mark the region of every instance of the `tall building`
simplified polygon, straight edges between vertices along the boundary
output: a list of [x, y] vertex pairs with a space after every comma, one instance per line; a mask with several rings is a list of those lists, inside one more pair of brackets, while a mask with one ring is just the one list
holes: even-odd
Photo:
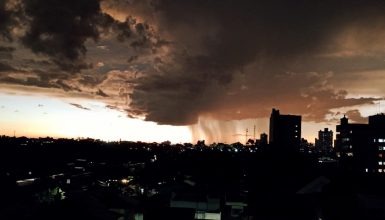
[[345, 117], [341, 118], [340, 125], [337, 125], [337, 132], [335, 146], [337, 157], [340, 157], [342, 161], [346, 161], [351, 164], [353, 169], [362, 172], [374, 172], [385, 173], [385, 115], [380, 113], [379, 115], [369, 116], [369, 124], [357, 124], [349, 123], [348, 118]]
[[325, 153], [331, 152], [333, 147], [333, 131], [328, 129], [329, 128], [324, 128], [323, 132], [321, 129], [318, 133], [318, 139], [315, 140], [315, 146], [318, 151]]
[[281, 115], [279, 111], [280, 110], [272, 109], [270, 120], [269, 144], [273, 146], [282, 148], [284, 150], [292, 150], [299, 151], [299, 147], [301, 142], [301, 116], [293, 115]]

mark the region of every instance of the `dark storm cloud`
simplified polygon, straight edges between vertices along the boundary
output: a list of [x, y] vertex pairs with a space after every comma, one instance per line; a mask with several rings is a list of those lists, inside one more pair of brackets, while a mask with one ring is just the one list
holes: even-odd
[[[164, 124], [172, 124], [176, 125], [196, 123], [199, 115], [206, 115], [227, 120], [266, 116], [273, 106], [284, 109], [288, 112], [305, 114], [305, 120], [322, 121], [332, 108], [372, 103], [376, 98], [356, 99], [346, 98], [347, 92], [332, 87], [326, 73], [330, 71], [336, 74], [370, 68], [380, 69], [385, 67], [382, 61], [374, 64], [366, 64], [362, 62], [356, 69], [352, 61], [344, 61], [331, 56], [322, 58], [322, 54], [333, 54], [341, 50], [337, 40], [344, 29], [352, 26], [368, 32], [385, 31], [385, 1], [344, 1], [340, 0], [312, 1], [304, 0], [300, 1], [266, 0], [253, 1], [211, 0], [191, 0], [181, 1], [165, 0], [163, 1], [152, 1], [153, 15], [160, 29], [167, 33], [173, 43], [171, 61], [158, 67], [159, 71], [155, 74], [149, 74], [137, 80], [131, 96], [131, 108], [148, 120]], [[353, 36], [360, 45], [374, 46], [367, 43], [364, 35]], [[143, 7], [141, 1], [131, 1], [131, 7]], [[315, 72], [319, 72], [318, 77], [312, 77]], [[322, 66], [321, 59], [328, 67]]]
[[4, 42], [9, 42], [0, 47], [0, 82], [59, 89], [69, 92], [84, 93], [106, 101], [108, 105], [127, 110], [128, 117], [141, 117], [162, 124], [183, 125], [197, 123], [199, 116], [208, 116], [216, 119], [233, 120], [268, 116], [273, 106], [285, 112], [304, 115], [304, 120], [322, 122], [332, 109], [373, 103], [376, 98], [348, 98], [349, 91], [338, 88], [332, 84], [350, 78], [349, 74], [355, 72], [385, 70], [385, 2], [377, 0], [301, 0], [297, 1], [271, 0], [128, 0], [32, 0], [8, 1], [0, 0], [0, 35]]
[[3, 72], [15, 70], [13, 67], [8, 64], [4, 63], [1, 63], [0, 61], [0, 72]]
[[[138, 61], [134, 65], [143, 65], [138, 63], [143, 55], [152, 54], [166, 43], [154, 31], [151, 26], [144, 21], [139, 21], [129, 14], [125, 14], [125, 20], [117, 20], [101, 8], [99, 0], [52, 0], [48, 1], [42, 0], [0, 0], [0, 68], [1, 74], [0, 79], [1, 83], [35, 87], [59, 89], [72, 94], [81, 92], [84, 96], [110, 99], [109, 103], [117, 103], [110, 95], [116, 87], [105, 82], [109, 77], [109, 72], [115, 70], [125, 71], [131, 64], [127, 64], [127, 59], [136, 54], [132, 61]], [[99, 54], [101, 47], [105, 52]], [[99, 91], [95, 92], [95, 88], [101, 87]], [[107, 89], [99, 85], [106, 84]], [[124, 84], [125, 76], [120, 83]]]
[[[32, 75], [27, 72], [22, 71], [18, 69], [13, 68], [8, 65], [4, 65], [0, 63], [0, 72], [4, 72], [3, 73], [0, 77], [0, 83], [12, 84], [17, 85], [27, 86], [31, 86], [43, 88], [48, 88], [61, 89], [65, 91], [82, 91], [78, 88], [73, 86], [71, 86], [61, 80], [57, 80], [59, 79], [52, 80], [52, 77], [47, 78], [41, 77], [37, 77], [36, 75]], [[15, 73], [13, 74], [4, 74], [4, 73], [8, 72], [11, 71]]]
[[0, 0], [0, 38], [10, 41], [12, 40], [11, 30], [12, 28], [17, 22], [14, 18], [14, 12], [10, 10], [8, 10], [6, 6], [7, 2], [6, 0]]
[[101, 13], [98, 0], [82, 0], [78, 1], [71, 0], [67, 1], [57, 0], [46, 1], [42, 0], [29, 0], [23, 2], [26, 15], [30, 22], [27, 32], [22, 38], [22, 42], [34, 52], [49, 55], [55, 63], [63, 69], [72, 72], [76, 72], [89, 66], [80, 59], [85, 54], [86, 50], [84, 44], [87, 39], [97, 40], [99, 36], [98, 27], [98, 17]]
[[29, 77], [25, 79], [22, 79], [10, 77], [7, 77], [0, 80], [2, 82], [16, 84], [27, 86], [33, 86], [45, 88], [60, 88], [56, 85], [52, 84], [45, 81], [39, 80], [35, 78]]
[[11, 47], [8, 47], [0, 46], [0, 53], [3, 52], [12, 52], [16, 49], [15, 48]]
[[[52, 0], [48, 1], [42, 0], [32, 0], [12, 1], [0, 0], [0, 36], [8, 40], [19, 40], [34, 53], [49, 57], [51, 61], [55, 64], [62, 70], [72, 73], [77, 73], [84, 69], [89, 69], [93, 67], [91, 63], [86, 63], [87, 41], [99, 41], [102, 35], [114, 34], [120, 42], [130, 40], [129, 44], [136, 48], [152, 47], [157, 46], [151, 40], [154, 36], [148, 24], [137, 21], [128, 15], [126, 21], [119, 21], [107, 14], [103, 12], [100, 6], [100, 0]], [[18, 32], [11, 33], [12, 29], [18, 29]]]
[[8, 47], [0, 46], [0, 60], [8, 60], [13, 59], [13, 57], [12, 52], [16, 49], [12, 47]]

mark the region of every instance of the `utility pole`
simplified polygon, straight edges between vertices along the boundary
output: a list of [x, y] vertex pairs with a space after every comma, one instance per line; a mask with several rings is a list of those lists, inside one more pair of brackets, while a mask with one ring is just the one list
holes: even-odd
[[247, 143], [248, 139], [248, 128], [246, 128], [245, 139], [246, 137], [245, 143]]
[[255, 142], [256, 139], [256, 125], [254, 125], [254, 129], [253, 138]]

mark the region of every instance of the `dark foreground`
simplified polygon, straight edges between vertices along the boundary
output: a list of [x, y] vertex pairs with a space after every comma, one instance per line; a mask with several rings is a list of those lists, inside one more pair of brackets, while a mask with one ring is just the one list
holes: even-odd
[[385, 178], [378, 174], [360, 174], [343, 167], [336, 160], [320, 161], [319, 155], [313, 154], [282, 152], [276, 149], [258, 149], [252, 146], [228, 145], [203, 146], [159, 144], [131, 143], [106, 143], [93, 140], [11, 139], [1, 138], [0, 175], [1, 180], [0, 219], [127, 219], [131, 220], [172, 219], [305, 219], [385, 219]]

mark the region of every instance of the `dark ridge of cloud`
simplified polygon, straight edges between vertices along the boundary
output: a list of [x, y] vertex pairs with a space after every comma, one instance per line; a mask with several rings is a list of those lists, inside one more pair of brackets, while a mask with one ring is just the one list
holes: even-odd
[[[8, 84], [11, 84], [27, 86], [33, 86], [43, 88], [48, 88], [61, 89], [65, 91], [76, 91], [81, 92], [82, 90], [75, 85], [71, 85], [68, 81], [68, 75], [64, 73], [60, 72], [56, 70], [52, 71], [46, 70], [26, 68], [22, 67], [15, 68], [9, 65], [5, 65], [3, 71], [0, 70], [3, 73], [0, 77], [0, 82]], [[35, 65], [41, 63], [45, 65], [46, 61], [38, 61], [31, 59], [27, 60], [23, 60], [23, 62], [31, 65]], [[0, 69], [2, 65], [0, 64]]]
[[86, 86], [94, 87], [98, 85], [106, 79], [106, 74], [94, 75], [86, 75], [84, 74], [80, 77], [82, 78], [78, 80], [79, 83]]
[[29, 66], [33, 65], [46, 66], [52, 65], [52, 63], [50, 61], [46, 60], [41, 60], [27, 59], [23, 59], [22, 62], [25, 63]]
[[68, 103], [71, 105], [80, 109], [85, 110], [89, 110], [87, 111], [92, 110], [88, 108], [76, 103]]
[[98, 90], [96, 93], [96, 95], [103, 97], [108, 97], [110, 96], [106, 94], [103, 90], [99, 89]]
[[0, 52], [0, 60], [12, 60], [13, 58], [13, 57], [12, 53], [8, 53]]
[[14, 71], [18, 73], [23, 75], [22, 77], [4, 76], [0, 77], [0, 82], [3, 83], [19, 85], [28, 86], [33, 86], [43, 88], [47, 88], [62, 89], [65, 91], [81, 91], [79, 88], [73, 87], [63, 82], [63, 80], [53, 80], [53, 81], [48, 78], [39, 78], [31, 76], [27, 73], [23, 72], [19, 70], [15, 69]]
[[0, 46], [0, 52], [12, 52], [16, 49], [14, 47]]
[[138, 56], [136, 55], [129, 57], [127, 60], [128, 63], [130, 63], [138, 59]]
[[12, 41], [13, 39], [11, 33], [12, 26], [15, 25], [16, 22], [13, 17], [13, 12], [9, 10], [6, 9], [7, 0], [0, 0], [0, 38], [1, 38], [8, 41]]
[[12, 77], [1, 77], [0, 80], [0, 82], [4, 83], [20, 85], [27, 86], [34, 86], [44, 88], [60, 88], [56, 85], [54, 85], [49, 83], [45, 81], [41, 81], [35, 78], [29, 77], [25, 79], [16, 78]]
[[6, 72], [15, 70], [15, 68], [14, 68], [10, 65], [6, 63], [0, 63], [0, 72]]
[[19, 84], [24, 85], [25, 82], [19, 79], [17, 79], [10, 77], [1, 77], [0, 80], [0, 82], [4, 83]]
[[13, 57], [12, 53], [15, 49], [14, 47], [2, 46], [0, 46], [0, 60], [9, 60], [13, 59]]
[[55, 83], [55, 85], [59, 86], [59, 87], [65, 91], [76, 91], [81, 92], [83, 91], [79, 88], [75, 86], [72, 86], [67, 83], [63, 80], [57, 80]]
[[0, 82], [10, 84], [20, 85], [27, 86], [32, 86], [44, 88], [48, 88], [61, 89], [68, 92], [69, 91], [74, 91], [81, 92], [83, 91], [79, 88], [75, 86], [73, 86], [67, 83], [63, 80], [50, 80], [50, 78], [46, 78], [46, 79], [42, 78], [38, 78], [27, 75], [29, 74], [24, 73], [19, 70], [14, 70], [18, 72], [26, 75], [21, 78], [17, 78], [10, 76], [6, 76], [0, 77]]

